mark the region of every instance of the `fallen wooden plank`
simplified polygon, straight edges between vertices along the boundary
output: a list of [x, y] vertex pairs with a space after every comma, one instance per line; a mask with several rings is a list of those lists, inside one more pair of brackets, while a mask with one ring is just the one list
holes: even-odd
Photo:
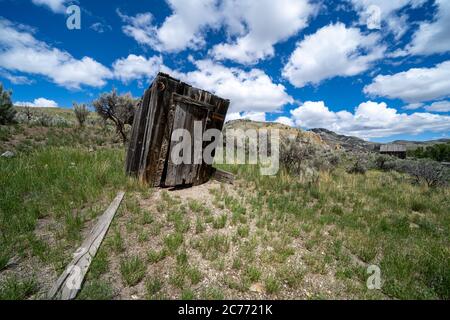
[[0, 272], [4, 270], [8, 269], [15, 266], [19, 263], [20, 258], [18, 256], [14, 256], [2, 267], [0, 267]]
[[220, 182], [231, 184], [234, 184], [234, 179], [235, 179], [233, 174], [222, 170], [216, 169], [216, 170], [213, 177], [216, 180]]
[[88, 236], [74, 254], [74, 258], [50, 290], [48, 294], [48, 299], [71, 300], [75, 298], [81, 287], [82, 283], [91, 263], [95, 256], [104, 238], [124, 196], [125, 192], [119, 192], [108, 208], [98, 220], [98, 221]]

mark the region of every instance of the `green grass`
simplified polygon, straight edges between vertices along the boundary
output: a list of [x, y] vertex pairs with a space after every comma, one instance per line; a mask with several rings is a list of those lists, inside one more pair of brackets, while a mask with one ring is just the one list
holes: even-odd
[[148, 254], [147, 255], [147, 260], [151, 263], [157, 263], [165, 259], [167, 255], [167, 251], [166, 249], [162, 249], [158, 251], [154, 250], [149, 250]]
[[244, 225], [245, 226], [238, 226], [237, 232], [240, 237], [245, 238], [249, 236], [249, 227]]
[[97, 279], [93, 279], [92, 281], [89, 281], [84, 284], [82, 289], [77, 297], [78, 300], [109, 300], [113, 299], [114, 295], [113, 289], [111, 284]]
[[152, 297], [159, 292], [160, 292], [164, 285], [164, 283], [162, 279], [161, 278], [157, 276], [153, 276], [148, 278], [145, 283], [147, 294], [150, 298]]
[[200, 298], [203, 300], [223, 300], [224, 298], [224, 294], [222, 290], [220, 288], [212, 286], [213, 287], [207, 287], [202, 290], [200, 294]]
[[115, 230], [111, 230], [111, 235], [108, 239], [108, 244], [114, 252], [119, 253], [123, 252], [125, 249], [124, 241], [122, 236], [120, 230], [116, 229]]
[[89, 277], [95, 279], [99, 278], [101, 275], [106, 273], [109, 269], [109, 265], [108, 252], [105, 248], [106, 247], [102, 247], [97, 253], [89, 268]]
[[270, 294], [275, 294], [279, 292], [281, 288], [279, 281], [274, 277], [273, 276], [269, 276], [265, 281], [265, 287], [266, 291]]
[[38, 289], [37, 281], [33, 278], [25, 279], [20, 279], [14, 276], [6, 278], [7, 279], [0, 284], [0, 300], [23, 300], [28, 298], [33, 294], [37, 293]]
[[14, 130], [14, 127], [10, 126], [6, 126], [0, 125], [0, 142], [8, 141], [10, 138]]
[[188, 204], [188, 206], [192, 212], [198, 213], [202, 211], [203, 210], [203, 206], [199, 201], [195, 200], [190, 200]]
[[192, 285], [196, 285], [197, 284], [201, 281], [203, 277], [201, 271], [198, 269], [194, 267], [192, 267], [187, 270], [187, 275]]
[[257, 267], [253, 266], [249, 266], [245, 268], [244, 273], [244, 277], [250, 281], [251, 282], [255, 282], [259, 280], [261, 276], [261, 272]]
[[192, 290], [188, 288], [183, 290], [181, 296], [181, 300], [186, 300], [184, 301], [190, 300], [194, 300], [195, 298], [195, 294]]
[[227, 220], [227, 215], [225, 214], [223, 214], [213, 220], [213, 228], [216, 229], [221, 229], [225, 228]]
[[48, 218], [61, 224], [64, 228], [59, 231], [59, 237], [66, 241], [77, 243], [80, 239], [80, 234], [86, 220], [94, 217], [102, 212], [102, 209], [95, 212], [81, 209], [92, 203], [97, 203], [105, 199], [103, 211], [112, 199], [119, 188], [128, 188], [127, 181], [122, 168], [124, 154], [122, 150], [105, 149], [92, 153], [81, 149], [66, 147], [51, 147], [44, 149], [39, 149], [28, 155], [22, 154], [12, 159], [0, 159], [0, 190], [0, 228], [2, 232], [2, 261], [9, 258], [7, 252], [10, 256], [13, 252], [23, 255], [32, 248], [30, 243], [36, 243], [34, 232], [38, 219]]
[[[287, 240], [285, 244], [271, 241], [274, 250], [262, 258], [269, 264], [280, 263], [276, 277], [296, 288], [299, 282], [284, 269], [289, 257], [295, 253], [288, 243], [300, 235], [304, 239], [305, 247], [312, 252], [304, 257], [309, 271], [324, 274], [331, 265], [339, 270], [352, 270], [340, 274], [360, 282], [361, 286], [353, 294], [366, 297], [369, 293], [365, 287], [366, 276], [364, 272], [356, 271], [347, 253], [353, 254], [365, 263], [379, 265], [382, 273], [382, 293], [390, 297], [402, 299], [450, 299], [450, 201], [450, 188], [440, 188], [430, 189], [425, 186], [411, 184], [407, 177], [393, 172], [370, 171], [363, 175], [352, 175], [338, 169], [332, 173], [322, 173], [316, 184], [304, 184], [281, 172], [278, 178], [259, 176], [257, 169], [249, 166], [226, 167], [225, 170], [233, 171], [247, 182], [254, 182], [256, 197], [248, 202], [252, 206], [262, 202], [269, 212], [258, 217], [256, 226], [263, 232], [283, 232]], [[246, 233], [243, 228], [238, 230], [238, 235], [244, 237]], [[245, 253], [241, 244], [241, 256], [245, 258]], [[300, 269], [298, 279], [306, 272]], [[323, 235], [323, 230], [330, 230], [327, 236]], [[234, 200], [228, 200], [232, 207]], [[249, 277], [248, 269], [245, 276]]]
[[[333, 274], [342, 291], [334, 294], [351, 298], [450, 299], [450, 189], [411, 185], [406, 176], [393, 172], [368, 171], [365, 175], [347, 174], [342, 167], [330, 172], [322, 172], [315, 183], [305, 183], [283, 171], [276, 178], [261, 176], [256, 166], [220, 166], [238, 176], [237, 193], [227, 192], [224, 186], [211, 191], [215, 212], [193, 199], [185, 206], [181, 199], [166, 191], [162, 192], [162, 200], [154, 212], [141, 208], [137, 197], [127, 196], [117, 216], [131, 215], [124, 225], [113, 225], [104, 244], [91, 265], [80, 299], [110, 299], [115, 296], [112, 284], [101, 279], [109, 272], [109, 262], [114, 256], [120, 258], [120, 273], [126, 286], [133, 286], [145, 279], [146, 295], [153, 300], [165, 297], [165, 281], [161, 278], [146, 277], [147, 262], [152, 268], [167, 267], [170, 273], [168, 284], [176, 288], [176, 296], [185, 299], [219, 299], [229, 295], [228, 288], [247, 293], [250, 283], [262, 282], [268, 295], [279, 297], [308, 285], [307, 276], [321, 277]], [[0, 126], [0, 151], [14, 137], [20, 140], [15, 150], [16, 158], [0, 160], [0, 271], [14, 255], [21, 259], [37, 257], [43, 266], [49, 266], [59, 274], [71, 259], [72, 249], [77, 247], [88, 223], [102, 213], [119, 190], [139, 191], [142, 198], [149, 197], [149, 191], [126, 177], [123, 171], [124, 147], [117, 148], [110, 129], [97, 127], [80, 130], [73, 128], [47, 128], [35, 137], [27, 126]], [[0, 284], [0, 299], [31, 299], [38, 291], [38, 279], [30, 278], [6, 277]], [[382, 273], [382, 289], [378, 295], [365, 287], [367, 276], [363, 267], [354, 263], [355, 258], [361, 263], [379, 265]], [[145, 259], [123, 256], [130, 245], [142, 246], [155, 236], [164, 244], [159, 250], [149, 250]], [[211, 282], [196, 264], [197, 257], [221, 276]], [[317, 290], [311, 294], [311, 298], [325, 298], [329, 295]], [[137, 236], [138, 243], [124, 243], [131, 233]], [[227, 270], [239, 274], [237, 282], [226, 275]], [[40, 236], [38, 231], [51, 234], [52, 242]], [[37, 230], [38, 223], [45, 226]]]
[[133, 286], [137, 284], [144, 278], [146, 270], [146, 266], [144, 262], [140, 258], [136, 256], [131, 256], [133, 257], [128, 257], [123, 259], [120, 264], [120, 271], [123, 279], [125, 283], [129, 286]]
[[199, 251], [205, 259], [212, 261], [217, 259], [221, 253], [227, 253], [229, 249], [230, 244], [228, 238], [223, 235], [215, 234], [210, 236], [206, 235], [197, 240], [192, 243], [193, 247]]
[[184, 240], [183, 235], [184, 234], [178, 233], [172, 233], [174, 234], [169, 234], [164, 240], [164, 242], [168, 250], [171, 254], [174, 254], [179, 247], [180, 247]]

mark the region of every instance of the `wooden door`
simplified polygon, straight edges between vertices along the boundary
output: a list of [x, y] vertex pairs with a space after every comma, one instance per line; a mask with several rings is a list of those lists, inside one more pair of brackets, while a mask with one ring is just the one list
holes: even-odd
[[[190, 152], [190, 162], [186, 163], [177, 164], [172, 161], [172, 154], [176, 145], [180, 144], [181, 139], [176, 141], [171, 141], [168, 155], [166, 176], [164, 185], [168, 187], [194, 184], [203, 164], [202, 158], [200, 163], [194, 163], [195, 155], [195, 147], [198, 146], [203, 150], [203, 134], [208, 116], [209, 106], [205, 104], [194, 101], [186, 97], [174, 94], [173, 100], [176, 105], [173, 123], [172, 133], [178, 129], [184, 129], [189, 132], [190, 136], [190, 150], [183, 150]], [[194, 129], [197, 124], [197, 130]], [[185, 156], [180, 153], [179, 156]]]

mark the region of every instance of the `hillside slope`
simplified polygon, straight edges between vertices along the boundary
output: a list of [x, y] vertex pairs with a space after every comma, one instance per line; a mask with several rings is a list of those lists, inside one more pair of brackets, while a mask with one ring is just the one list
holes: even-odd
[[356, 137], [350, 136], [341, 135], [326, 129], [322, 128], [318, 128], [316, 129], [311, 129], [310, 132], [313, 132], [320, 136], [328, 145], [334, 148], [342, 148], [348, 151], [374, 151], [378, 150], [381, 144], [377, 143], [370, 142]]
[[268, 122], [259, 122], [248, 120], [235, 120], [226, 123], [224, 129], [225, 132], [229, 130], [233, 130], [239, 129], [245, 131], [249, 129], [268, 129], [266, 130], [278, 129], [280, 134], [280, 145], [299, 138], [299, 141], [306, 144], [310, 144], [317, 148], [324, 149], [328, 149], [329, 145], [321, 137], [321, 136], [313, 132], [301, 130], [302, 129], [295, 128], [278, 123]]

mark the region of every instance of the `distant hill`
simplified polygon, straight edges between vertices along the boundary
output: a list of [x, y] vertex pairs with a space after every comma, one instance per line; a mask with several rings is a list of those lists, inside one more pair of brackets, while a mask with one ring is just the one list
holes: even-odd
[[378, 151], [381, 144], [367, 141], [357, 137], [341, 135], [326, 129], [322, 128], [318, 128], [316, 129], [311, 129], [310, 131], [315, 133], [321, 137], [328, 145], [334, 148], [342, 148], [348, 151]]
[[[303, 130], [298, 128], [294, 128], [283, 124], [271, 122], [259, 122], [248, 120], [234, 120], [226, 123], [223, 130], [240, 129], [244, 131], [251, 129], [276, 129], [280, 130], [280, 143], [282, 144], [290, 140], [295, 138], [299, 138], [302, 143], [314, 145], [316, 147], [322, 149], [328, 149], [329, 145], [317, 134], [313, 132]], [[224, 134], [230, 134], [227, 132]]]
[[[355, 137], [351, 136], [341, 135], [326, 129], [320, 128], [315, 129], [309, 130], [317, 134], [329, 145], [333, 147], [340, 146], [345, 149], [351, 151], [378, 151], [382, 143], [376, 143], [368, 141]], [[404, 145], [409, 150], [413, 150], [419, 147], [425, 147], [437, 144], [445, 143], [450, 142], [450, 139], [437, 139], [439, 140], [419, 141], [398, 140], [388, 143], [391, 144], [395, 144]]]
[[398, 140], [394, 141], [391, 143], [396, 144], [405, 145], [408, 150], [413, 150], [419, 147], [425, 147], [437, 144], [442, 144], [449, 143], [450, 139], [444, 139], [431, 140], [427, 141], [416, 141]]
[[[306, 131], [298, 128], [293, 128], [279, 123], [267, 122], [259, 122], [248, 120], [235, 120], [225, 123], [225, 129], [240, 129], [244, 130], [251, 129], [258, 129], [262, 128], [267, 129], [280, 129], [281, 140], [283, 141], [293, 135], [300, 135], [304, 142], [313, 144], [317, 146], [323, 147], [327, 146], [333, 149], [343, 149], [347, 151], [358, 152], [377, 152], [382, 144], [383, 143], [370, 142], [357, 137], [338, 134], [325, 128], [317, 128]], [[421, 141], [417, 141], [397, 140], [390, 143], [396, 144], [405, 145], [408, 150], [413, 150], [419, 147], [424, 147], [436, 144], [450, 142], [450, 139], [437, 139], [439, 140]]]

